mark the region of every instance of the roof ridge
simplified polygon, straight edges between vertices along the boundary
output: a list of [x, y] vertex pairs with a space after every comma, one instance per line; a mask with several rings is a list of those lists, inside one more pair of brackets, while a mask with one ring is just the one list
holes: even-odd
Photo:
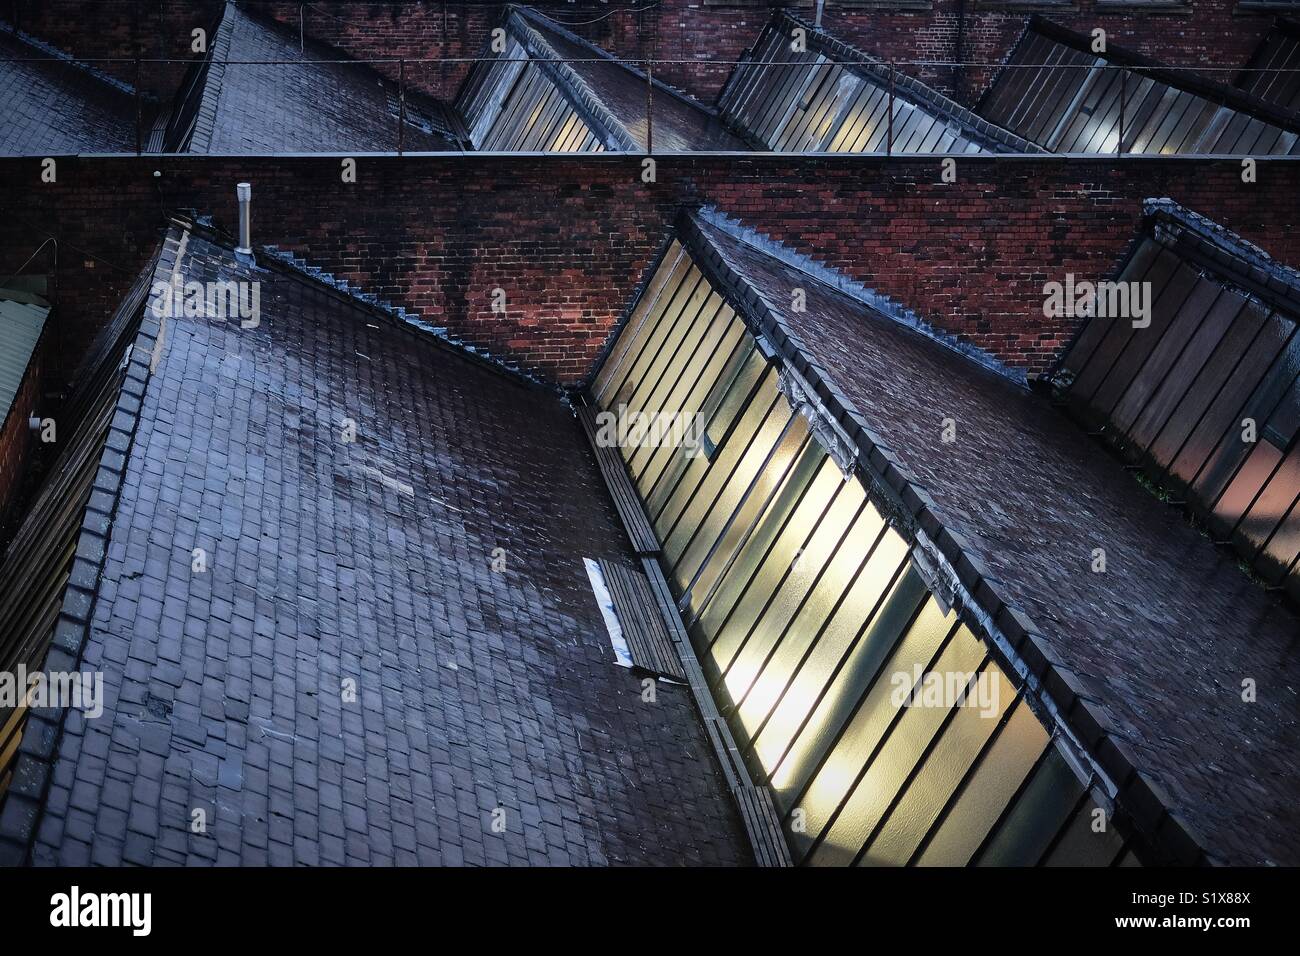
[[[343, 298], [357, 308], [380, 315], [405, 327], [430, 336], [439, 343], [467, 359], [480, 363], [513, 379], [563, 395], [563, 390], [530, 373], [521, 366], [456, 337], [445, 327], [434, 326], [423, 320], [417, 312], [389, 302], [372, 293], [368, 293], [352, 282], [311, 264], [302, 256], [273, 244], [263, 244], [257, 249], [265, 258], [258, 268], [274, 267], [316, 287]], [[234, 239], [214, 224], [211, 217], [173, 214], [168, 228], [188, 230], [199, 238], [234, 254]]]
[[1027, 376], [1024, 370], [1008, 366], [989, 352], [944, 330], [938, 328], [898, 301], [751, 227], [723, 213], [710, 203], [695, 212], [701, 219], [754, 249], [807, 275], [814, 280], [856, 301], [895, 323], [911, 330], [961, 355], [966, 359], [1022, 387], [1026, 385]]
[[465, 358], [485, 365], [506, 376], [549, 391], [557, 391], [556, 387], [529, 372], [520, 365], [455, 336], [444, 326], [435, 326], [425, 321], [418, 312], [394, 304], [372, 293], [365, 292], [351, 281], [336, 276], [327, 270], [312, 265], [303, 257], [274, 245], [265, 245], [258, 248], [272, 263], [301, 280], [339, 295], [355, 306], [371, 312], [378, 313], [403, 326], [436, 339], [439, 343]]
[[582, 110], [596, 120], [620, 150], [634, 152], [643, 150], [626, 126], [608, 109], [603, 100], [569, 64], [564, 61], [546, 39], [537, 30], [533, 24], [525, 22], [530, 18], [524, 14], [527, 8], [511, 5], [506, 16], [507, 25], [515, 16], [519, 17], [518, 27], [526, 43], [531, 58], [537, 58], [537, 50], [544, 54], [544, 59], [535, 59], [540, 63], [545, 62], [562, 77], [563, 82], [571, 86], [566, 95], [579, 100]]
[[896, 97], [901, 89], [904, 100], [909, 95], [942, 114], [947, 121], [958, 124], [979, 139], [1006, 147], [1017, 152], [1040, 154], [1048, 151], [1025, 138], [992, 122], [921, 80], [856, 47], [787, 8], [778, 8], [767, 29], [775, 28], [783, 19], [808, 31], [808, 37], [829, 50], [838, 64], [852, 68], [857, 67], [883, 82], [893, 81]]
[[[237, 9], [231, 0], [227, 0], [219, 23], [208, 52], [205, 72], [201, 78], [202, 88], [198, 105], [195, 113], [194, 126], [186, 142], [178, 145], [178, 151], [207, 153], [210, 145], [229, 52], [233, 27], [229, 14], [232, 9]], [[218, 50], [222, 52], [223, 56], [217, 57]], [[194, 148], [197, 141], [199, 148]]]
[[[647, 79], [647, 74], [632, 63], [617, 56], [590, 40], [570, 30], [566, 24], [545, 15], [531, 5], [521, 4], [510, 4], [511, 8], [528, 18], [545, 21], [545, 25], [569, 40], [595, 53], [599, 58], [606, 60], [643, 79]], [[648, 79], [654, 86], [688, 105], [701, 110], [715, 117], [719, 116], [718, 110], [658, 78], [652, 76]]]
[[82, 71], [96, 80], [130, 96], [142, 95], [151, 100], [157, 100], [152, 94], [137, 91], [135, 86], [75, 57], [70, 54], [32, 34], [17, 28], [6, 20], [0, 18], [0, 31], [21, 43]]
[[[1149, 198], [1143, 201], [1143, 213], [1147, 220], [1147, 228], [1154, 236], [1164, 223], [1189, 231], [1195, 239], [1210, 245], [1231, 259], [1231, 263], [1217, 261], [1210, 268], [1238, 265], [1244, 275], [1230, 268], [1224, 268], [1224, 279], [1246, 281], [1255, 288], [1262, 284], [1276, 295], [1283, 296], [1289, 293], [1295, 301], [1282, 300], [1276, 303], [1300, 313], [1300, 270], [1275, 259], [1265, 250], [1219, 223], [1182, 205], [1171, 198]], [[1273, 282], [1283, 286], [1283, 290], [1272, 289]], [[1260, 283], [1260, 275], [1267, 281]]]

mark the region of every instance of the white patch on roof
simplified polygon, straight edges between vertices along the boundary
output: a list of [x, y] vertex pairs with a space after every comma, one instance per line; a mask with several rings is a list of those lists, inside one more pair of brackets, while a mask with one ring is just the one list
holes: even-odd
[[617, 663], [621, 666], [629, 668], [633, 667], [633, 661], [610, 595], [598, 562], [588, 558], [583, 558], [591, 585], [610, 637]]

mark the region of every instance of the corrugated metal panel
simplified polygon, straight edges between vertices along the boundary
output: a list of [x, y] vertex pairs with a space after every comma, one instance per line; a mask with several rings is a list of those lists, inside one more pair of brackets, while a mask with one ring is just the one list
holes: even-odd
[[[1081, 813], [1092, 819], [1088, 794], [1043, 724], [975, 634], [930, 593], [905, 538], [885, 517], [861, 480], [847, 480], [802, 406], [796, 408], [748, 320], [730, 305], [744, 300], [714, 272], [703, 234], [688, 233], [668, 249], [595, 377], [591, 395], [601, 407], [638, 422], [689, 421], [696, 441], [667, 443], [633, 432], [619, 450], [662, 544], [660, 560], [716, 701], [755, 780], [765, 782], [795, 861], [812, 865], [1111, 863], [1126, 850], [1115, 831], [1098, 834], [1080, 826]], [[900, 675], [919, 675], [970, 675], [965, 695], [935, 706], [896, 696]], [[993, 688], [991, 711], [970, 707], [976, 688]]]
[[1287, 155], [1300, 152], [1300, 126], [1262, 101], [1256, 101], [1231, 88], [1183, 71], [1175, 73], [1111, 46], [1104, 57], [1091, 53], [1088, 38], [1036, 17], [979, 107], [979, 114], [1056, 153], [1086, 153]]
[[1136, 328], [1130, 319], [1091, 318], [1063, 359], [1057, 378], [1075, 415], [1105, 432], [1131, 462], [1141, 466], [1154, 480], [1185, 498], [1220, 540], [1231, 540], [1262, 577], [1300, 597], [1300, 335], [1300, 275], [1259, 285], [1257, 276], [1278, 269], [1270, 262], [1215, 246], [1214, 237], [1157, 215], [1154, 233], [1141, 240], [1117, 281], [1150, 284], [1150, 326]]
[[29, 300], [30, 296], [8, 297], [13, 294], [0, 289], [0, 424], [6, 420], [44, 328], [50, 308], [29, 301], [18, 301], [19, 298]]
[[1270, 31], [1237, 82], [1238, 87], [1261, 99], [1293, 112], [1300, 111], [1300, 24], [1280, 18]]
[[[778, 152], [878, 152], [913, 153], [1036, 152], [1034, 145], [995, 127], [920, 82], [847, 45], [789, 13], [779, 10], [743, 63], [738, 65], [720, 98], [720, 108], [727, 123], [756, 145]], [[804, 31], [805, 47], [796, 52], [794, 40], [796, 30]], [[892, 131], [889, 113], [892, 89], [893, 109]]]

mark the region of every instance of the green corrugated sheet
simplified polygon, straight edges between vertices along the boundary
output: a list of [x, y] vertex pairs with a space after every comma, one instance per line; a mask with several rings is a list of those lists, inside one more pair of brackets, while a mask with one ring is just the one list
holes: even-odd
[[11, 290], [0, 290], [0, 424], [6, 419], [29, 364], [50, 310], [36, 296]]

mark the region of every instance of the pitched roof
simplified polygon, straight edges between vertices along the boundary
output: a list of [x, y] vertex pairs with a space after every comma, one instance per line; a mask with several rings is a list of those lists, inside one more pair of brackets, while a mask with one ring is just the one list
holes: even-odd
[[[509, 6], [504, 26], [512, 43], [495, 58], [475, 66], [456, 100], [479, 149], [592, 151], [601, 150], [644, 151], [649, 138], [655, 151], [692, 150], [747, 151], [749, 146], [725, 130], [713, 110], [658, 81], [649, 82], [643, 71], [621, 61], [527, 6]], [[567, 131], [580, 121], [591, 135], [569, 136]], [[533, 111], [538, 102], [552, 122], [538, 121]], [[652, 123], [647, 124], [647, 100], [651, 104]], [[525, 58], [532, 69], [510, 61]], [[528, 100], [526, 109], [519, 109], [520, 98]]]
[[1263, 100], [1294, 113], [1300, 111], [1300, 23], [1278, 17], [1236, 83], [1239, 88]]
[[[37, 823], [36, 862], [161, 863], [747, 863], [750, 851], [686, 687], [663, 684], [653, 705], [641, 702], [641, 678], [618, 665], [582, 559], [634, 560], [572, 411], [557, 398], [334, 288], [268, 261], [257, 267], [188, 225], [171, 232], [155, 281], [260, 283], [260, 324], [146, 314], [131, 362], [144, 381], [133, 441], [121, 459], [121, 491], [96, 589], [83, 663], [106, 674], [108, 704], [97, 721], [70, 710]], [[207, 835], [190, 833], [191, 810], [207, 811]], [[196, 546], [207, 550], [207, 572], [191, 569]], [[495, 809], [504, 808], [505, 833], [492, 831]], [[349, 418], [357, 426], [355, 443], [342, 439]], [[355, 680], [356, 702], [340, 693]]]
[[[762, 149], [796, 152], [878, 152], [917, 153], [1042, 152], [1040, 147], [983, 119], [922, 82], [835, 38], [829, 33], [784, 10], [777, 10], [762, 35], [733, 72], [719, 99], [725, 122]], [[803, 30], [804, 49], [797, 53], [792, 47], [794, 30]]]
[[[1042, 687], [1117, 787], [1121, 804], [1159, 840], [1196, 841], [1212, 860], [1234, 863], [1300, 862], [1300, 840], [1291, 825], [1300, 789], [1300, 759], [1294, 746], [1300, 666], [1291, 650], [1299, 622], [1173, 510], [1149, 493], [1044, 398], [884, 299], [726, 219], [707, 213], [685, 222], [686, 240], [709, 250], [715, 269], [733, 289], [735, 304], [762, 326], [763, 333], [808, 379], [857, 443], [858, 459], [898, 523], [966, 586], [968, 619], [1000, 632], [1031, 672], [1045, 675]], [[806, 290], [806, 312], [792, 311], [793, 288]], [[1242, 681], [1256, 682], [1257, 700], [1243, 702]], [[1105, 549], [1105, 573], [1093, 572], [1095, 548]], [[945, 418], [956, 426], [956, 441], [942, 441]]]
[[[53, 155], [82, 152], [134, 152], [136, 148], [136, 96], [133, 88], [25, 35], [0, 28], [0, 99], [5, 105], [4, 117], [0, 122], [0, 153], [8, 155]], [[156, 104], [143, 101], [142, 136], [146, 139]]]
[[169, 134], [168, 150], [218, 154], [355, 151], [387, 152], [399, 149], [399, 125], [402, 148], [407, 151], [444, 151], [458, 148], [454, 120], [440, 103], [406, 89], [406, 122], [402, 124], [398, 87], [364, 63], [353, 62], [338, 51], [310, 39], [300, 51], [298, 38], [289, 36], [281, 25], [250, 14], [229, 1], [209, 48], [209, 54], [176, 107]]
[[1179, 154], [1280, 155], [1300, 153], [1300, 122], [1285, 111], [1243, 91], [1209, 79], [1193, 71], [1168, 68], [1108, 43], [1105, 55], [1093, 53], [1090, 38], [1035, 15], [977, 108], [980, 115], [1058, 153], [1096, 153]]
[[[1144, 327], [1101, 314], [1089, 319], [1062, 360], [1055, 377], [1071, 410], [1112, 442], [1122, 456], [1175, 496], [1183, 497], [1217, 540], [1230, 541], [1268, 584], [1285, 586], [1300, 599], [1300, 443], [1300, 339], [1300, 275], [1240, 238], [1166, 199], [1147, 201], [1144, 231], [1119, 276], [1121, 284], [1143, 283], [1150, 291]], [[1242, 441], [1243, 422], [1257, 423], [1255, 440]]]

